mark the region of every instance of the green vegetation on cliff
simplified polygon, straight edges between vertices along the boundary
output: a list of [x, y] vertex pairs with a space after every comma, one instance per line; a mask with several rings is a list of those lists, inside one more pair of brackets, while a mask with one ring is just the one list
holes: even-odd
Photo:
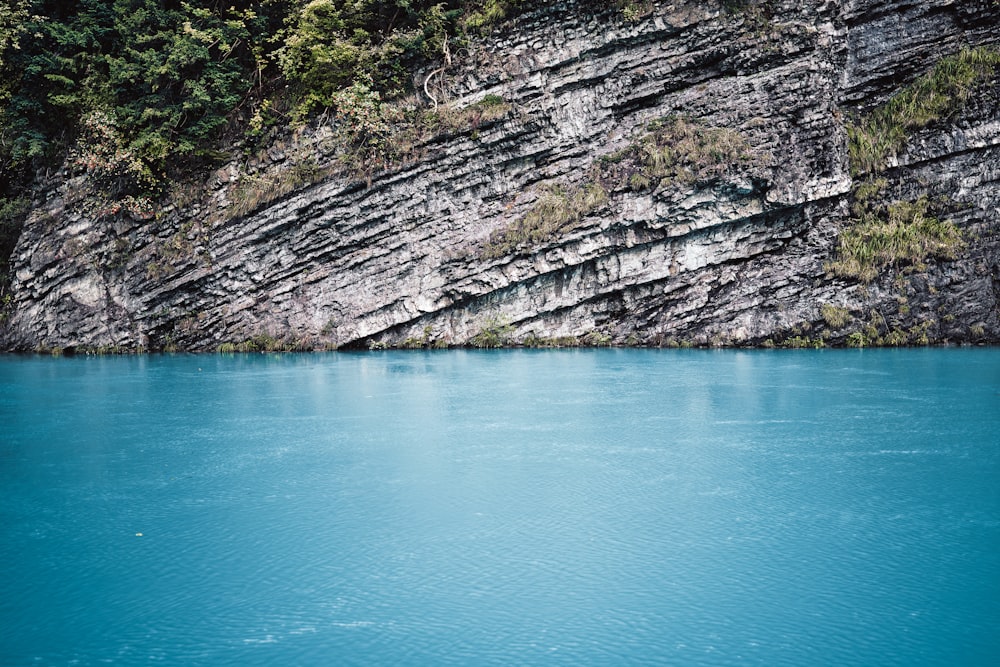
[[887, 166], [887, 161], [895, 156], [904, 146], [910, 134], [938, 120], [945, 119], [963, 106], [974, 86], [995, 74], [1000, 66], [1000, 51], [987, 47], [964, 49], [953, 55], [940, 59], [930, 71], [900, 90], [887, 101], [848, 126], [849, 147], [852, 172], [856, 175], [879, 172]]
[[[84, 176], [68, 191], [67, 204], [94, 219], [126, 215], [138, 220], [152, 219], [165, 199], [175, 199], [167, 184], [190, 181], [192, 176], [229, 157], [222, 149], [241, 144], [249, 155], [272, 139], [270, 129], [300, 126], [321, 114], [336, 128], [347, 172], [369, 178], [373, 172], [409, 157], [405, 152], [428, 135], [456, 125], [473, 126], [504, 114], [508, 107], [495, 96], [462, 112], [443, 108], [428, 114], [417, 105], [390, 105], [385, 102], [427, 86], [413, 75], [419, 67], [432, 68], [452, 63], [452, 56], [474, 36], [532, 4], [527, 0], [167, 0], [11, 0], [0, 4], [0, 312], [4, 305], [11, 276], [8, 261], [30, 206], [30, 190], [40, 176], [66, 165], [73, 176]], [[297, 187], [330, 175], [309, 157], [276, 183], [261, 175], [240, 183], [232, 215], [242, 214]]]
[[708, 127], [696, 120], [674, 115], [648, 123], [647, 132], [619, 152], [598, 159], [588, 172], [586, 181], [580, 185], [547, 187], [543, 189], [532, 209], [526, 215], [491, 235], [484, 248], [483, 255], [488, 258], [498, 258], [514, 252], [523, 247], [530, 249], [572, 229], [580, 220], [606, 203], [610, 193], [617, 191], [655, 191], [677, 186], [691, 186], [712, 181], [749, 163], [752, 154], [746, 141], [736, 130]]
[[925, 195], [914, 201], [899, 201], [873, 208], [867, 206], [855, 207], [857, 216], [849, 227], [840, 234], [837, 250], [837, 259], [827, 267], [836, 275], [871, 283], [885, 267], [901, 268], [907, 266], [922, 269], [925, 261], [930, 257], [954, 259], [964, 244], [960, 230], [951, 221], [939, 219], [932, 213], [933, 206]]
[[951, 221], [939, 219], [933, 212], [934, 206], [925, 195], [914, 201], [883, 201], [887, 180], [878, 176], [905, 146], [910, 134], [935, 122], [947, 119], [963, 107], [975, 86], [995, 75], [1000, 67], [1000, 51], [990, 47], [964, 48], [956, 53], [939, 59], [929, 71], [898, 91], [884, 103], [847, 125], [851, 170], [854, 176], [864, 178], [854, 187], [853, 221], [839, 236], [836, 259], [826, 266], [837, 276], [871, 282], [887, 267], [921, 269], [928, 258], [954, 259], [964, 246], [961, 232]]
[[[101, 216], [122, 211], [138, 218], [149, 218], [173, 177], [205, 169], [226, 156], [219, 149], [241, 143], [248, 150], [269, 138], [268, 128], [300, 125], [321, 114], [337, 125], [356, 172], [367, 173], [400, 159], [410, 135], [425, 136], [439, 120], [405, 112], [407, 105], [386, 105], [387, 101], [411, 93], [424, 94], [437, 112], [438, 100], [429, 84], [435, 73], [468, 54], [464, 49], [474, 37], [528, 9], [547, 5], [539, 0], [205, 0], [74, 0], [11, 0], [0, 7], [0, 184], [0, 197], [16, 199], [39, 173], [66, 162], [75, 175], [87, 175], [87, 194], [81, 201], [87, 214]], [[617, 0], [593, 3], [594, 9], [632, 21], [650, 12], [653, 3]], [[729, 12], [756, 16], [771, 0], [725, 0], [720, 4]]]
[[267, 17], [259, 17], [248, 7], [196, 7], [189, 4], [138, 0], [61, 2], [21, 0], [15, 4], [26, 20], [7, 34], [7, 47], [1, 56], [3, 172], [40, 164], [77, 142], [77, 168], [120, 171], [115, 189], [127, 195], [150, 191], [161, 181], [165, 167], [204, 156], [229, 119], [262, 93], [260, 77], [253, 77], [269, 27]]
[[[321, 113], [363, 135], [386, 135], [386, 123], [395, 120], [380, 112], [384, 101], [415, 91], [434, 99], [427, 77], [414, 75], [421, 65], [433, 72], [467, 55], [463, 49], [474, 37], [528, 9], [548, 5], [540, 0], [159, 0], [9, 0], [0, 6], [0, 181], [9, 184], [1, 197], [23, 188], [41, 168], [51, 168], [72, 150], [71, 168], [94, 179], [104, 200], [140, 211], [149, 209], [148, 197], [162, 196], [168, 175], [190, 172], [224, 157], [219, 148], [263, 135], [269, 127], [301, 124]], [[651, 11], [651, 3], [622, 0], [595, 2], [594, 9], [632, 20]], [[761, 0], [726, 0], [731, 11], [748, 11], [766, 3]]]
[[358, 132], [377, 132], [379, 118], [358, 102], [377, 101], [402, 94], [413, 87], [412, 72], [421, 63], [450, 60], [451, 52], [473, 32], [514, 13], [523, 0], [280, 0], [209, 2], [134, 0], [58, 2], [51, 0], [13, 0], [0, 10], [0, 175], [8, 182], [25, 182], [34, 172], [72, 150], [71, 167], [92, 177], [110, 200], [160, 195], [168, 173], [192, 168], [220, 157], [217, 151], [224, 139], [259, 134], [269, 126], [301, 123], [317, 113], [328, 111], [354, 125]]

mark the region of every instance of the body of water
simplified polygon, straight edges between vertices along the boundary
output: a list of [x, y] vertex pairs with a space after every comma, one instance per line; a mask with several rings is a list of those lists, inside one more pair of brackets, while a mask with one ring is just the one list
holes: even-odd
[[912, 350], [732, 351], [600, 350], [91, 358], [0, 357], [0, 665], [164, 664], [169, 665], [1000, 665], [1000, 349], [916, 349]]

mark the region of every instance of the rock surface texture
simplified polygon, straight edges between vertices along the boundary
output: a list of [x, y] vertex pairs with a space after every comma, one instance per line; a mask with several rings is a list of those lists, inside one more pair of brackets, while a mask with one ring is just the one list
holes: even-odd
[[[504, 116], [423, 140], [408, 159], [360, 179], [341, 169], [237, 216], [237, 198], [251, 185], [287, 178], [305, 155], [319, 168], [339, 164], [322, 125], [285, 140], [257, 159], [232, 162], [151, 220], [89, 214], [73, 201], [85, 178], [54, 177], [42, 191], [14, 252], [15, 298], [0, 341], [4, 349], [89, 348], [212, 350], [253, 339], [309, 349], [575, 341], [640, 345], [763, 345], [964, 343], [1000, 342], [1000, 77], [980, 81], [957, 113], [914, 132], [885, 171], [884, 198], [912, 201], [923, 195], [948, 202], [946, 217], [961, 229], [966, 243], [955, 259], [930, 259], [918, 266], [887, 266], [870, 283], [838, 276], [830, 270], [861, 180], [850, 171], [846, 125], [963, 47], [994, 44], [1000, 24], [1000, 9], [992, 0], [776, 1], [770, 15], [729, 9], [714, 2], [658, 2], [636, 21], [586, 2], [559, 2], [524, 14], [456, 57], [454, 66], [436, 79], [443, 104], [457, 111], [493, 94], [510, 105]], [[702, 128], [726, 128], [743, 140], [747, 158], [709, 176], [642, 183], [614, 181], [556, 231], [497, 250], [494, 241], [558, 192], [563, 202], [592, 182], [603, 164], [612, 164], [666, 118], [683, 118]]]

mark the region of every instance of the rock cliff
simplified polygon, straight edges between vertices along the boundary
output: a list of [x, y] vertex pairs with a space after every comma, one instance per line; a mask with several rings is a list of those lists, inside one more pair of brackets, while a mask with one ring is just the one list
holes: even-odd
[[[482, 344], [778, 345], [909, 344], [1000, 341], [1000, 80], [996, 71], [974, 83], [960, 107], [910, 132], [876, 175], [851, 171], [847, 128], [961, 49], [994, 44], [1000, 10], [992, 0], [797, 0], [750, 6], [712, 1], [635, 3], [627, 13], [581, 1], [558, 2], [530, 11], [455, 56], [451, 68], [429, 77], [429, 90], [460, 123], [416, 138], [400, 160], [362, 176], [344, 165], [334, 125], [321, 123], [275, 142], [267, 152], [225, 165], [201, 182], [177, 186], [170, 203], [152, 219], [89, 212], [78, 204], [87, 179], [62, 173], [45, 180], [14, 252], [14, 300], [2, 334], [6, 349], [248, 349], [281, 345], [305, 349]], [[859, 187], [872, 182], [881, 203], [932, 201], [936, 216], [960, 229], [963, 241], [951, 252], [880, 265], [871, 280], [837, 272], [838, 238], [859, 218]]]

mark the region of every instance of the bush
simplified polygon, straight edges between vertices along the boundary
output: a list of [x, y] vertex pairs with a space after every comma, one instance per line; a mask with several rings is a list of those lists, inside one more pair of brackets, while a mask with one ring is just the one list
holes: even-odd
[[152, 218], [153, 203], [144, 193], [155, 193], [161, 185], [160, 176], [153, 171], [148, 161], [142, 158], [134, 147], [127, 145], [114, 118], [107, 111], [95, 110], [84, 115], [77, 140], [69, 155], [69, 164], [75, 171], [86, 173], [91, 189], [91, 204], [97, 208], [91, 212], [97, 215], [114, 215], [124, 209], [137, 219]]
[[860, 331], [856, 331], [849, 335], [846, 340], [846, 344], [848, 347], [861, 348], [868, 346], [868, 342], [864, 334]]
[[28, 168], [33, 160], [54, 157], [79, 135], [93, 147], [108, 146], [107, 158], [117, 153], [128, 156], [127, 178], [142, 175], [135, 183], [144, 189], [136, 194], [157, 194], [167, 168], [206, 158], [232, 113], [253, 89], [251, 72], [257, 71], [255, 54], [260, 52], [263, 26], [254, 11], [240, 11], [220, 3], [209, 10], [186, 3], [162, 3], [151, 0], [123, 0], [112, 3], [89, 2], [65, 3], [37, 0], [21, 37], [0, 55], [4, 76], [10, 78], [9, 97], [0, 109], [5, 164], [8, 169]]
[[498, 348], [510, 345], [513, 328], [507, 319], [501, 316], [494, 316], [487, 319], [482, 330], [469, 340], [469, 344], [474, 347], [483, 349]]
[[487, 32], [493, 26], [507, 18], [522, 5], [527, 4], [525, 0], [482, 0], [481, 2], [469, 3], [479, 7], [469, 12], [462, 18], [463, 27], [470, 32]]

